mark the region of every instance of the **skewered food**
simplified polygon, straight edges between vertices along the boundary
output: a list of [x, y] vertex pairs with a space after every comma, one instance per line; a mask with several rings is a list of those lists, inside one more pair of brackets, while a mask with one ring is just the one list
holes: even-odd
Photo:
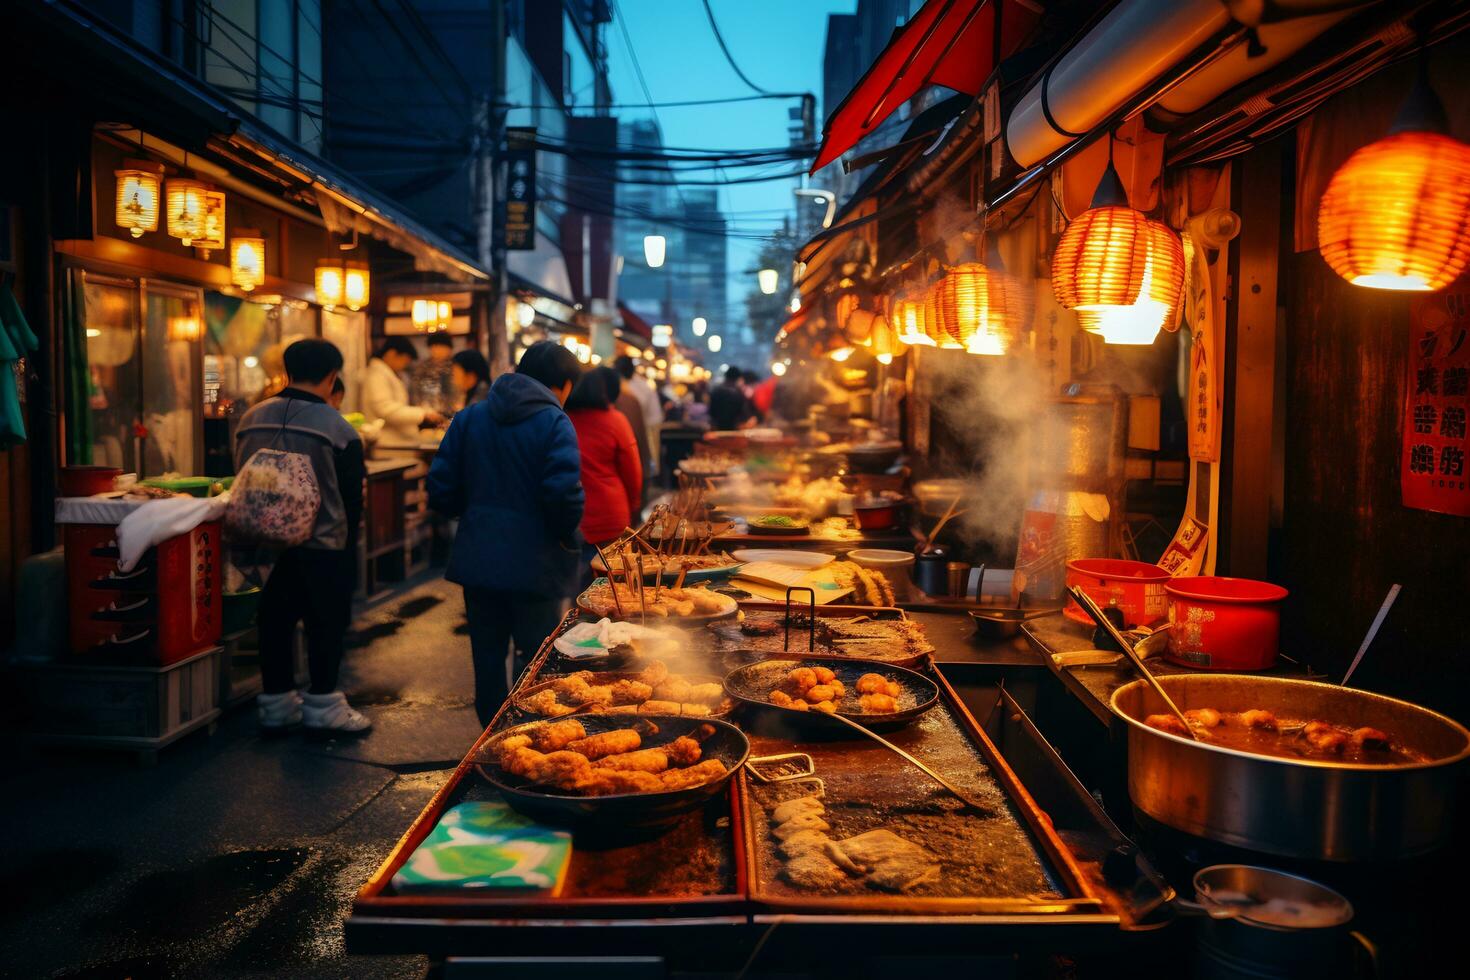
[[605, 580], [598, 580], [581, 595], [580, 603], [595, 615], [625, 619], [641, 614], [661, 618], [718, 615], [730, 612], [736, 607], [733, 599], [701, 587], [669, 588], [650, 585], [641, 590], [629, 587], [626, 583], [618, 582], [614, 599], [614, 587]]
[[[741, 564], [727, 553], [675, 554], [666, 557], [662, 563], [664, 578], [676, 576], [682, 571], [695, 571], [728, 567]], [[644, 565], [645, 578], [657, 574], [660, 565], [659, 558], [646, 555]], [[612, 565], [612, 574], [620, 576], [625, 575], [625, 565], [622, 557], [608, 554], [608, 562]], [[658, 526], [653, 526], [649, 532], [656, 538], [663, 537]], [[708, 522], [700, 522], [696, 529], [708, 529]], [[673, 536], [674, 528], [671, 523], [668, 536]], [[633, 564], [636, 571], [636, 556]], [[684, 531], [690, 526], [685, 525]]]
[[730, 707], [720, 683], [670, 673], [664, 661], [653, 661], [641, 672], [623, 675], [583, 671], [555, 679], [520, 697], [516, 703], [519, 708], [550, 717], [556, 717], [578, 711], [591, 710], [604, 713], [655, 713], [705, 717]]
[[[819, 616], [813, 629], [816, 648], [822, 656], [849, 657], [906, 665], [933, 652], [934, 648], [928, 641], [922, 625], [906, 619], [863, 616]], [[742, 622], [720, 621], [707, 624], [706, 629], [716, 636], [716, 652], [750, 651], [764, 653], [778, 653], [784, 651], [787, 631], [784, 612], [745, 610]], [[790, 634], [791, 649], [806, 649], [809, 621], [805, 613], [793, 613]]]
[[739, 460], [731, 455], [712, 453], [707, 453], [688, 457], [678, 463], [678, 469], [693, 476], [720, 476], [739, 465]]
[[1253, 709], [1240, 712], [1224, 712], [1209, 708], [1186, 710], [1189, 729], [1173, 714], [1156, 714], [1145, 717], [1145, 725], [1181, 737], [1194, 736], [1212, 745], [1268, 756], [1391, 765], [1423, 761], [1427, 758], [1423, 753], [1397, 742], [1390, 734], [1371, 727], [1351, 727], [1320, 719], [1301, 721], [1283, 720], [1265, 709]]
[[828, 567], [836, 584], [843, 588], [850, 588], [854, 591], [848, 600], [851, 604], [887, 607], [894, 605], [895, 595], [892, 584], [883, 572], [867, 568], [849, 561], [831, 563]]
[[660, 775], [662, 787], [665, 791], [682, 789], [703, 784], [724, 775], [726, 771], [724, 764], [716, 759], [706, 759], [691, 767], [683, 769], [672, 769]]

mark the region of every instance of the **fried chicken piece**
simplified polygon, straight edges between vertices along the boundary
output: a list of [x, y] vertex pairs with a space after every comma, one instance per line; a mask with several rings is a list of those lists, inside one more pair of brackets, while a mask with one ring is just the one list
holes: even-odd
[[804, 699], [813, 704], [826, 701], [834, 701], [840, 697], [833, 685], [819, 684], [806, 689], [801, 693]]
[[807, 711], [809, 706], [805, 701], [792, 698], [783, 691], [779, 689], [774, 689], [770, 695], [771, 703], [777, 706], [794, 710]]
[[616, 705], [636, 704], [647, 700], [652, 697], [653, 689], [651, 685], [640, 681], [628, 679], [620, 679], [611, 686], [611, 702]]
[[569, 742], [566, 747], [572, 751], [594, 760], [610, 755], [628, 752], [639, 748], [641, 744], [641, 737], [637, 731], [632, 729], [616, 729]]
[[564, 750], [547, 753], [540, 761], [536, 771], [535, 781], [567, 789], [577, 789], [580, 782], [586, 779], [591, 767], [585, 756], [575, 752]]
[[[539, 752], [524, 744], [500, 745], [498, 755], [499, 765], [504, 770], [514, 775], [529, 779], [535, 778], [545, 754]], [[506, 742], [515, 741], [511, 739]]]
[[794, 668], [788, 675], [788, 679], [793, 689], [802, 693], [817, 684], [817, 676], [812, 668]]
[[625, 704], [619, 705], [607, 706], [601, 709], [603, 713], [628, 714], [637, 714], [640, 708], [640, 704]]
[[680, 715], [682, 707], [681, 703], [665, 700], [649, 700], [642, 703], [638, 709], [640, 714], [661, 714]]
[[825, 853], [827, 845], [832, 842], [825, 832], [815, 829], [806, 829], [797, 832], [778, 844], [778, 850], [785, 858], [790, 859], [805, 853]]
[[680, 769], [673, 769], [661, 774], [662, 788], [666, 791], [677, 790], [701, 785], [723, 776], [727, 772], [724, 764], [716, 759], [706, 759], [691, 767]]
[[652, 687], [662, 683], [669, 675], [669, 670], [667, 664], [660, 660], [654, 660], [638, 675], [638, 680]]
[[1214, 729], [1222, 723], [1223, 717], [1219, 711], [1209, 708], [1193, 709], [1185, 711], [1185, 717], [1192, 724], [1208, 729]]
[[591, 768], [588, 775], [574, 788], [589, 795], [600, 796], [627, 793], [642, 793], [661, 792], [665, 788], [659, 775], [647, 772], [634, 770], [618, 770], [599, 767]]
[[1304, 726], [1302, 733], [1310, 745], [1319, 752], [1330, 754], [1340, 754], [1347, 745], [1349, 737], [1334, 726], [1324, 721], [1314, 720]]
[[685, 717], [707, 717], [712, 714], [712, 710], [707, 704], [686, 702], [681, 704], [679, 714]]
[[876, 714], [885, 713], [892, 713], [897, 711], [897, 701], [892, 697], [886, 694], [863, 694], [858, 701], [863, 712]]
[[499, 753], [504, 753], [518, 748], [531, 746], [533, 742], [532, 738], [528, 735], [524, 734], [518, 734], [503, 738], [498, 744], [496, 748]]
[[685, 679], [675, 676], [671, 676], [652, 689], [652, 697], [673, 702], [682, 702], [694, 699], [689, 696], [693, 686]]
[[1370, 727], [1361, 727], [1351, 732], [1350, 739], [1353, 745], [1359, 749], [1373, 749], [1384, 751], [1391, 748], [1391, 738], [1386, 732]]
[[577, 709], [560, 703], [556, 691], [548, 689], [536, 693], [525, 699], [525, 705], [531, 710], [538, 714], [551, 717], [556, 717], [571, 713]]
[[859, 694], [887, 694], [888, 679], [879, 674], [871, 672], [861, 676], [856, 683], [855, 688]]
[[1144, 721], [1146, 725], [1163, 732], [1189, 738], [1189, 731], [1185, 724], [1172, 714], [1161, 714], [1148, 715]]
[[1239, 723], [1248, 728], [1256, 728], [1269, 731], [1275, 731], [1279, 728], [1277, 720], [1272, 712], [1260, 709], [1254, 709], [1241, 712], [1238, 716]]
[[772, 833], [777, 839], [783, 841], [804, 830], [830, 831], [831, 827], [819, 814], [810, 812], [796, 815], [774, 827]]
[[834, 682], [836, 678], [835, 673], [828, 667], [818, 665], [812, 668], [818, 684], [830, 684]]
[[545, 752], [552, 752], [565, 748], [570, 742], [587, 737], [586, 732], [579, 720], [568, 720], [545, 724], [532, 733], [533, 743], [538, 750]]
[[820, 853], [809, 852], [801, 854], [785, 863], [781, 873], [791, 884], [801, 888], [829, 889], [848, 880], [843, 871], [827, 857]]
[[602, 705], [612, 705], [614, 697], [612, 685], [589, 685], [583, 692], [583, 704]]
[[671, 762], [669, 755], [664, 748], [648, 748], [604, 757], [598, 761], [597, 768], [625, 771], [635, 771], [653, 774], [661, 773], [670, 768]]
[[692, 685], [687, 695], [683, 700], [687, 701], [717, 704], [724, 699], [724, 690], [722, 684], [715, 682]]
[[819, 711], [829, 714], [837, 714], [837, 707], [833, 701], [822, 701], [811, 705], [811, 710]]
[[795, 798], [778, 804], [771, 812], [770, 818], [773, 823], [782, 823], [800, 814], [807, 813], [814, 813], [819, 815], [825, 812], [825, 805], [816, 797], [808, 796]]
[[692, 765], [700, 760], [702, 756], [702, 748], [698, 741], [688, 736], [681, 736], [661, 749], [667, 754], [671, 766], [683, 767]]

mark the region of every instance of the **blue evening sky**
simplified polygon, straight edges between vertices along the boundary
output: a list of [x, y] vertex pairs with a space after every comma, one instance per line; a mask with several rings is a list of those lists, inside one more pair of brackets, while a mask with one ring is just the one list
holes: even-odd
[[[827, 108], [820, 104], [823, 50], [828, 13], [853, 13], [856, 0], [710, 0], [716, 19], [737, 64], [755, 84], [770, 91], [812, 92], [818, 97], [817, 134]], [[614, 16], [623, 18], [654, 102], [718, 98], [753, 94], [728, 66], [711, 31], [702, 0], [616, 0]], [[797, 101], [765, 100], [708, 106], [657, 108], [666, 146], [744, 149], [779, 147], [787, 145], [787, 109]], [[729, 262], [731, 313], [743, 318], [745, 293], [754, 285], [753, 273], [760, 242], [739, 236], [766, 234], [779, 225], [783, 214], [793, 214], [795, 179], [731, 186], [720, 188], [720, 202], [730, 219]], [[645, 101], [622, 30], [616, 20], [606, 30], [614, 104], [624, 105]], [[620, 119], [647, 117], [649, 109], [615, 109]], [[799, 168], [795, 163], [770, 166], [769, 172], [789, 172]], [[709, 180], [719, 176], [708, 171], [688, 174], [691, 179]], [[757, 173], [749, 168], [728, 172], [731, 177]]]

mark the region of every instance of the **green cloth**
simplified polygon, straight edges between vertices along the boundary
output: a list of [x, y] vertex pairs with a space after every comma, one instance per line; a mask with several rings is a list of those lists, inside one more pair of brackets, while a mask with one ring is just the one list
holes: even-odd
[[90, 465], [93, 461], [94, 430], [90, 399], [91, 385], [86, 338], [86, 324], [84, 283], [80, 271], [72, 269], [62, 300], [62, 310], [64, 390], [63, 417], [66, 436], [66, 463], [70, 465]]
[[27, 439], [15, 364], [38, 346], [38, 340], [26, 321], [22, 311], [8, 283], [0, 282], [0, 449], [22, 444]]
[[464, 802], [449, 810], [393, 878], [393, 887], [398, 894], [468, 890], [501, 891], [534, 891], [556, 895], [561, 889], [571, 857], [571, 833], [540, 826], [509, 808], [504, 802]]

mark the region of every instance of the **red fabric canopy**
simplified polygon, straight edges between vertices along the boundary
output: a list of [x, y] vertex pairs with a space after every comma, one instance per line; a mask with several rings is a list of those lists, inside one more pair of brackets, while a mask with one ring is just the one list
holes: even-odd
[[896, 33], [870, 69], [827, 120], [822, 147], [811, 172], [822, 169], [879, 127], [898, 107], [929, 84], [938, 84], [976, 97], [995, 66], [995, 31], [997, 19], [1002, 21], [1000, 57], [1013, 53], [1034, 25], [1038, 15], [1025, 0], [928, 0], [920, 11]]
[[648, 323], [622, 303], [618, 303], [618, 307], [623, 323], [623, 329], [651, 341], [652, 335], [652, 328]]

